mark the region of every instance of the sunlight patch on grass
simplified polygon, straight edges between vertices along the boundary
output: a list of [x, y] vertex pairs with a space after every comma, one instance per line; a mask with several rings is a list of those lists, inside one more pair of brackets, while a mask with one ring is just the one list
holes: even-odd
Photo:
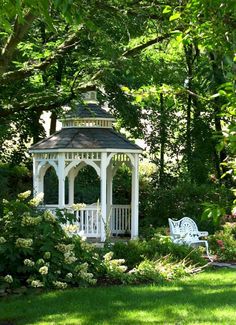
[[18, 297], [9, 297], [1, 301], [0, 308], [0, 324], [4, 320], [13, 321], [17, 320], [17, 325], [28, 325], [32, 324], [37, 325], [50, 325], [57, 324], [62, 325], [66, 324], [70, 325], [77, 324], [85, 325], [96, 324], [108, 325], [113, 324], [154, 324], [158, 323], [167, 325], [170, 324], [178, 324], [183, 325], [188, 324], [204, 324], [235, 325], [236, 295], [236, 272], [232, 270], [212, 270], [193, 277], [172, 283], [163, 284], [159, 286], [121, 286], [73, 289], [49, 292], [38, 295], [34, 295]]

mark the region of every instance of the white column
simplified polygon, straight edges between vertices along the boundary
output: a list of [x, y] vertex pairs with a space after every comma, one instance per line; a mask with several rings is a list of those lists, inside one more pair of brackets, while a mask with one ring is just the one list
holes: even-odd
[[112, 218], [112, 213], [113, 195], [113, 174], [112, 165], [112, 161], [111, 161], [107, 168], [107, 210], [108, 208], [107, 214], [109, 218], [110, 216], [110, 222]]
[[39, 193], [38, 188], [38, 177], [36, 165], [36, 161], [34, 155], [33, 156], [33, 195], [35, 198], [38, 193]]
[[46, 170], [46, 166], [41, 167], [39, 172], [38, 174], [37, 167], [35, 160], [34, 158], [33, 167], [33, 190], [34, 190], [33, 194], [35, 198], [39, 193], [44, 193], [44, 178]]
[[68, 201], [69, 205], [73, 205], [74, 203], [74, 185], [75, 175], [73, 171], [71, 171], [68, 176], [68, 180], [69, 192], [69, 199]]
[[59, 153], [58, 156], [58, 205], [60, 209], [64, 208], [65, 206], [65, 164], [64, 153]]
[[107, 188], [107, 171], [106, 173], [107, 165], [107, 153], [102, 153], [101, 156], [101, 240], [103, 243], [106, 239], [106, 235], [105, 228], [107, 220]]
[[38, 193], [44, 193], [44, 180], [45, 172], [42, 172], [40, 176], [39, 174], [38, 181]]
[[134, 154], [134, 164], [132, 170], [132, 189], [131, 208], [131, 238], [133, 239], [137, 237], [138, 237], [138, 225], [139, 219], [138, 221], [139, 207], [139, 156], [138, 154]]

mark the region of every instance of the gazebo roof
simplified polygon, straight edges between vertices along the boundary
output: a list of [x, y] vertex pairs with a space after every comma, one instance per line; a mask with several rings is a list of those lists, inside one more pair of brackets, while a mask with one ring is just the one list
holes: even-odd
[[114, 119], [114, 117], [109, 113], [103, 109], [97, 104], [93, 103], [88, 103], [84, 104], [79, 104], [73, 109], [66, 114], [66, 118], [97, 118]]
[[39, 151], [58, 149], [79, 149], [88, 150], [105, 149], [115, 149], [128, 150], [141, 151], [142, 149], [137, 145], [131, 142], [123, 136], [115, 131], [111, 128], [62, 128], [61, 130], [48, 137], [30, 147], [30, 151]]

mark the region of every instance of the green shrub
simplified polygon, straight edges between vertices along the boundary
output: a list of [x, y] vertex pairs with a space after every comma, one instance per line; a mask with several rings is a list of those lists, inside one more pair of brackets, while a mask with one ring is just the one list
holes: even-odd
[[[0, 273], [7, 277], [9, 283], [9, 279], [13, 279], [12, 285], [25, 285], [35, 287], [49, 287], [64, 288], [70, 285], [95, 284], [96, 280], [90, 270], [85, 255], [90, 255], [90, 261], [94, 253], [87, 250], [83, 247], [83, 243], [79, 237], [70, 237], [66, 234], [61, 225], [65, 224], [72, 216], [58, 212], [57, 218], [49, 211], [41, 211], [35, 208], [39, 202], [39, 198], [29, 199], [30, 191], [19, 195], [16, 201], [4, 201], [4, 212], [0, 220], [0, 227], [2, 231], [0, 239]], [[82, 253], [86, 250], [86, 254]]]
[[214, 233], [217, 229], [217, 225], [214, 225], [211, 220], [201, 220], [201, 216], [205, 208], [204, 203], [207, 202], [224, 207], [227, 213], [230, 211], [232, 200], [232, 194], [229, 189], [212, 184], [204, 184], [200, 185], [196, 184], [192, 184], [187, 182], [183, 183], [179, 183], [170, 187], [160, 188], [155, 186], [153, 179], [149, 185], [149, 189], [144, 197], [142, 194], [141, 206], [144, 213], [143, 217], [140, 221], [141, 226], [146, 226], [152, 224], [154, 228], [160, 226], [168, 226], [168, 218], [173, 218], [180, 219], [185, 216], [189, 217], [195, 220], [200, 228], [204, 230], [208, 230], [210, 233]]
[[213, 253], [217, 255], [218, 260], [223, 261], [236, 261], [236, 222], [232, 223], [226, 222], [223, 226], [221, 230], [216, 232], [214, 235], [210, 236], [209, 240], [210, 244], [210, 247]]
[[[115, 244], [111, 252], [107, 247], [100, 250], [85, 242], [78, 236], [72, 236], [68, 232], [75, 215], [58, 210], [56, 216], [47, 210], [41, 210], [36, 207], [42, 198], [38, 197], [30, 199], [30, 191], [18, 195], [18, 199], [11, 201], [4, 200], [4, 210], [0, 220], [1, 235], [0, 240], [0, 285], [5, 288], [21, 286], [34, 287], [57, 288], [64, 289], [69, 286], [78, 286], [93, 285], [97, 283], [140, 283], [151, 282], [156, 283], [164, 280], [168, 280], [191, 273], [186, 263], [186, 257], [191, 250], [186, 247], [175, 247], [166, 236], [156, 235], [150, 240], [134, 240], [126, 244], [119, 242]], [[162, 255], [169, 253], [168, 257]]]
[[154, 260], [168, 255], [172, 261], [180, 261], [187, 258], [194, 264], [198, 264], [202, 265], [205, 264], [205, 260], [202, 256], [202, 248], [194, 248], [184, 245], [180, 245], [174, 244], [171, 240], [169, 236], [165, 236], [158, 233], [156, 233], [151, 239], [147, 240], [132, 240], [126, 243], [122, 242], [116, 242], [111, 250], [114, 252], [114, 258], [124, 258], [127, 266], [129, 270], [135, 267], [140, 263], [146, 259], [150, 260]]
[[14, 199], [16, 198], [19, 193], [23, 192], [32, 187], [32, 177], [31, 173], [27, 167], [23, 166], [13, 166], [9, 164], [4, 164], [0, 163], [0, 185], [1, 183], [0, 190], [0, 215], [2, 212], [3, 207], [2, 204], [2, 200], [5, 199], [9, 200]]

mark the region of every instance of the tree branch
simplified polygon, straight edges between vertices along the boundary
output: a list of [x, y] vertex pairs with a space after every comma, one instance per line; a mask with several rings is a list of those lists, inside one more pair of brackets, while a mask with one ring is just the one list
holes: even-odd
[[164, 34], [164, 35], [156, 37], [156, 38], [150, 40], [143, 44], [141, 44], [133, 48], [126, 51], [122, 54], [122, 57], [127, 57], [134, 56], [139, 53], [143, 50], [148, 47], [164, 40], [170, 37], [172, 35], [170, 34]]
[[2, 74], [6, 71], [7, 71], [8, 66], [11, 61], [16, 48], [18, 44], [23, 38], [28, 31], [35, 17], [31, 12], [29, 12], [25, 15], [24, 20], [23, 24], [19, 22], [19, 18], [20, 17], [16, 16], [12, 34], [9, 37], [6, 42], [1, 51], [0, 58], [0, 74]]
[[[40, 112], [45, 111], [50, 111], [54, 109], [67, 104], [75, 97], [75, 93], [73, 92], [71, 93], [70, 93], [65, 96], [65, 94], [60, 96], [57, 95], [59, 94], [55, 94], [47, 95], [43, 96], [39, 94], [39, 97], [33, 97], [35, 98], [28, 100], [30, 101], [23, 101], [19, 103], [14, 101], [9, 109], [0, 109], [0, 118], [6, 118], [11, 115], [15, 113], [19, 113], [28, 110], [36, 111]], [[95, 90], [95, 85], [85, 84], [81, 85], [75, 89], [79, 92], [84, 92], [88, 91]], [[31, 97], [30, 93], [27, 97]]]
[[4, 73], [0, 79], [0, 83], [3, 85], [8, 83], [12, 81], [13, 80], [21, 80], [34, 74], [34, 72], [39, 71], [43, 71], [47, 69], [50, 65], [54, 63], [56, 59], [64, 54], [79, 43], [77, 33], [72, 35], [60, 45], [52, 56], [39, 63], [30, 66], [30, 63], [28, 63], [26, 68], [21, 69]]

